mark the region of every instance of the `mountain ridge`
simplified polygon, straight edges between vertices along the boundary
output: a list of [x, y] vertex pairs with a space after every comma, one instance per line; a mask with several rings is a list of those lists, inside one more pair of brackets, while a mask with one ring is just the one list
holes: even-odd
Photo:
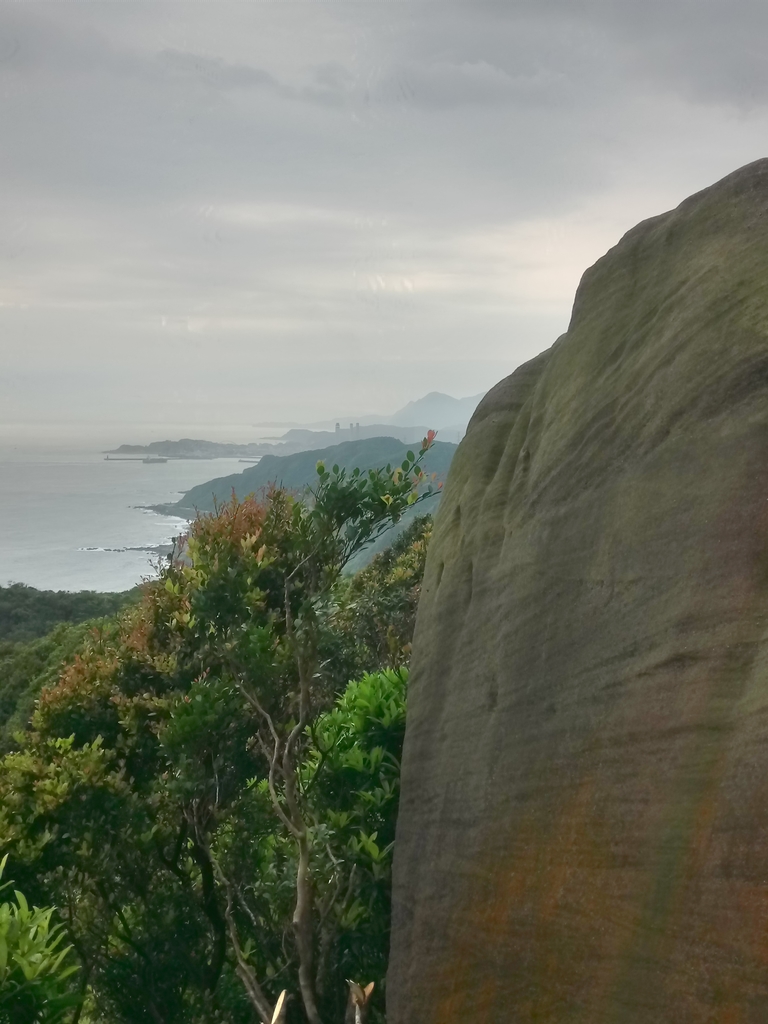
[[[336, 445], [284, 455], [269, 455], [242, 472], [213, 479], [188, 490], [178, 502], [154, 507], [158, 511], [194, 519], [198, 512], [209, 512], [230, 498], [234, 494], [241, 499], [274, 483], [299, 492], [316, 480], [316, 464], [320, 459], [331, 465], [335, 463], [350, 471], [356, 468], [364, 470], [402, 462], [411, 446], [394, 437], [375, 437], [351, 441], [344, 441]], [[444, 480], [457, 445], [437, 440], [426, 454], [423, 465], [427, 473], [436, 473], [439, 481]]]

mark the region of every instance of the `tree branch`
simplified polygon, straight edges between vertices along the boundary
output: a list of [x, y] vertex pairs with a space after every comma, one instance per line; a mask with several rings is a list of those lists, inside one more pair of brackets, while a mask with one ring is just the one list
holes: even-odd
[[249, 999], [263, 1021], [268, 1023], [272, 1020], [273, 1012], [271, 1005], [259, 983], [255, 973], [242, 951], [236, 925], [232, 911], [233, 905], [233, 886], [224, 874], [218, 861], [211, 855], [212, 864], [225, 890], [227, 897], [225, 912], [225, 918], [236, 961], [236, 972], [244, 986]]

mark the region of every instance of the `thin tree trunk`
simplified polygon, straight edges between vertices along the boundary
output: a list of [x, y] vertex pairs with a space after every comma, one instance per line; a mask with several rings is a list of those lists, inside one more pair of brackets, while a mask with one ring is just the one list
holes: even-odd
[[82, 986], [82, 996], [79, 1003], [77, 1005], [72, 1019], [71, 1024], [79, 1024], [80, 1019], [83, 1011], [85, 1001], [88, 994], [88, 983], [92, 970], [92, 966], [89, 964], [86, 969], [81, 980]]
[[313, 971], [314, 941], [312, 922], [313, 899], [310, 872], [310, 851], [306, 833], [297, 842], [299, 857], [296, 886], [297, 891], [293, 922], [299, 960], [299, 983], [303, 1003], [310, 1024], [322, 1024], [316, 1002]]
[[192, 850], [193, 856], [200, 869], [203, 893], [203, 910], [211, 926], [213, 946], [207, 971], [206, 986], [209, 992], [215, 991], [224, 963], [226, 952], [226, 925], [221, 913], [216, 896], [215, 878], [209, 850], [199, 842], [195, 842]]
[[222, 871], [220, 866], [215, 858], [211, 857], [211, 863], [225, 889], [227, 896], [227, 900], [224, 914], [236, 961], [236, 972], [244, 987], [251, 1003], [265, 1024], [273, 1020], [273, 1010], [266, 996], [257, 979], [256, 974], [244, 955], [240, 943], [236, 925], [232, 912], [233, 900], [233, 887]]
[[[288, 736], [284, 746], [281, 766], [288, 814], [294, 826], [292, 830], [297, 846], [298, 862], [296, 881], [296, 902], [292, 921], [299, 960], [299, 983], [302, 1000], [309, 1024], [323, 1024], [317, 1006], [313, 968], [314, 952], [313, 917], [313, 896], [310, 869], [310, 845], [307, 832], [307, 826], [302, 813], [296, 786], [296, 748], [310, 719], [311, 711], [311, 681], [314, 668], [313, 659], [307, 659], [301, 651], [294, 646], [300, 686], [300, 711], [298, 720]], [[286, 578], [284, 591], [286, 626], [286, 633], [291, 643], [295, 644], [290, 598], [290, 583]]]
[[231, 905], [227, 904], [226, 917], [236, 961], [236, 972], [243, 984], [250, 1001], [259, 1014], [262, 1020], [266, 1024], [272, 1020], [273, 1010], [263, 990], [260, 985], [252, 968], [243, 955], [234, 920], [231, 913]]

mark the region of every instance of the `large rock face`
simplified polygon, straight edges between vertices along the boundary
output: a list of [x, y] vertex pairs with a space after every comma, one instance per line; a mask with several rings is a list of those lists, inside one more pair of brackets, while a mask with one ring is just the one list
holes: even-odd
[[393, 947], [388, 991], [390, 1024], [672, 1024], [768, 1022], [768, 161], [759, 161], [629, 232], [581, 281], [569, 330], [553, 347], [498, 385], [480, 405], [453, 463], [431, 547], [416, 634], [396, 857]]

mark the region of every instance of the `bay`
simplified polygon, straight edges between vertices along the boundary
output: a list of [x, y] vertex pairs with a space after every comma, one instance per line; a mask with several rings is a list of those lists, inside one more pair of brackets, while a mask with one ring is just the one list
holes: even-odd
[[179, 460], [148, 464], [138, 461], [106, 461], [103, 453], [87, 448], [10, 445], [0, 445], [0, 585], [18, 581], [41, 589], [115, 591], [126, 590], [152, 574], [157, 555], [146, 549], [166, 544], [186, 529], [186, 520], [151, 512], [141, 506], [174, 502], [191, 487], [216, 477], [242, 471], [246, 466], [237, 459]]

